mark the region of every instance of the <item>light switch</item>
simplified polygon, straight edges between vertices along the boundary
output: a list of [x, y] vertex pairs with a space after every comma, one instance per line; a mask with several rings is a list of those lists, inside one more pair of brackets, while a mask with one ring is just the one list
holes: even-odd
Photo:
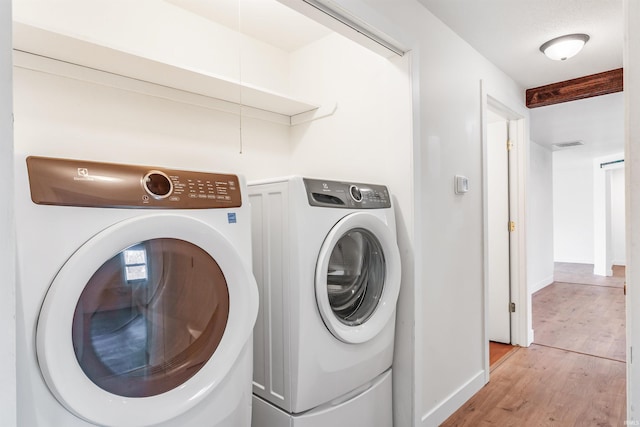
[[454, 189], [456, 194], [463, 194], [469, 191], [469, 184], [468, 179], [466, 176], [456, 175], [455, 178], [455, 184]]

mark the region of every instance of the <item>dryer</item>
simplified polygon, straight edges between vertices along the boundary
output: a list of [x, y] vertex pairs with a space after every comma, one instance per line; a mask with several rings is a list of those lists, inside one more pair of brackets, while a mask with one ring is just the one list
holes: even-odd
[[250, 183], [248, 188], [252, 211], [253, 269], [259, 287], [260, 307], [254, 333], [253, 427], [356, 425], [383, 427], [392, 425], [391, 371], [393, 355], [396, 304], [400, 286], [400, 257], [396, 239], [395, 219], [390, 195], [386, 186], [305, 178], [297, 176]]
[[24, 426], [218, 426], [233, 427], [250, 425], [251, 397], [252, 332], [258, 308], [258, 293], [251, 271], [250, 216], [244, 179], [236, 175], [43, 157], [21, 157], [16, 162], [16, 217], [18, 278], [17, 297], [17, 331], [18, 423]]

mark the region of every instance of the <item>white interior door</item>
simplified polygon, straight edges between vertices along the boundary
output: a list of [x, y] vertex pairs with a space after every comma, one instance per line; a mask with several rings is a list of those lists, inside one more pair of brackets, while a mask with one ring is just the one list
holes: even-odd
[[492, 118], [487, 125], [487, 142], [488, 234], [488, 340], [504, 343], [511, 343], [510, 318], [510, 276], [509, 215], [509, 169], [507, 145], [508, 134], [507, 130], [508, 124], [507, 120], [492, 113]]

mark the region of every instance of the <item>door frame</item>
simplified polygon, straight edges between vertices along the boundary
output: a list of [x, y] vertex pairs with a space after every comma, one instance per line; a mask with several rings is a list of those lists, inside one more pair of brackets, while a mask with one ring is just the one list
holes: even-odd
[[528, 293], [526, 274], [526, 233], [525, 212], [527, 157], [529, 146], [528, 137], [528, 115], [523, 106], [513, 106], [503, 101], [481, 81], [482, 168], [483, 238], [484, 335], [482, 340], [485, 344], [485, 382], [489, 381], [490, 368], [489, 362], [488, 317], [488, 260], [487, 256], [488, 246], [488, 216], [487, 159], [487, 117], [489, 108], [508, 119], [510, 137], [513, 147], [509, 154], [509, 202], [510, 220], [516, 223], [515, 231], [510, 234], [510, 286], [511, 302], [515, 303], [516, 311], [511, 314], [511, 341], [512, 345], [527, 346], [533, 341], [531, 310], [531, 299]]

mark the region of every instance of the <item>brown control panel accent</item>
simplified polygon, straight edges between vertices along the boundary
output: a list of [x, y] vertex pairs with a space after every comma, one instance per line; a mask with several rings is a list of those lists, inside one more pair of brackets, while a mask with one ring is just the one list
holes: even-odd
[[186, 171], [143, 166], [31, 156], [26, 159], [32, 200], [35, 204], [93, 207], [181, 209], [204, 209], [241, 207], [242, 201], [239, 180], [236, 175]]

